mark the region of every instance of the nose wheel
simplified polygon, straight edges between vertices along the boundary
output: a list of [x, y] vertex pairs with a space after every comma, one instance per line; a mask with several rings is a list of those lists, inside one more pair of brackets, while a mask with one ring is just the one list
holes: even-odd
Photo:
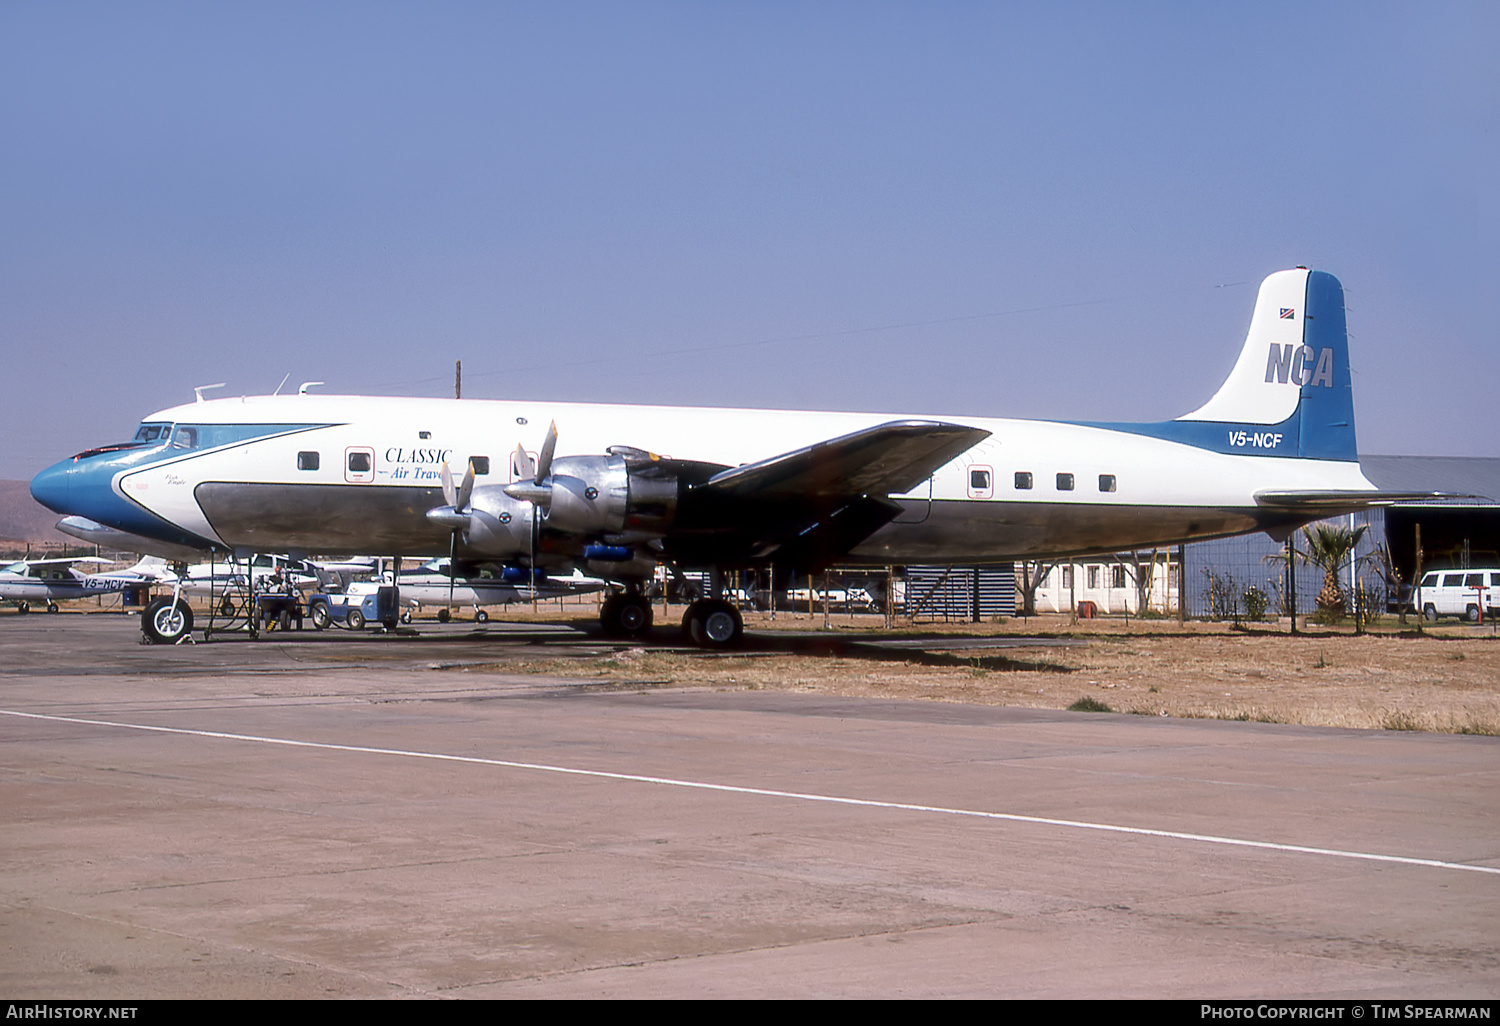
[[193, 621], [192, 611], [185, 602], [175, 601], [171, 598], [166, 597], [155, 600], [142, 612], [142, 632], [152, 644], [177, 644], [191, 632]]

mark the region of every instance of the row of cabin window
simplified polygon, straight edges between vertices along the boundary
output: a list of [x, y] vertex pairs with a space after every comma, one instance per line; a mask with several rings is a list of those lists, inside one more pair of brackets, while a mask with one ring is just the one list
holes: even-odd
[[[352, 472], [365, 473], [372, 469], [371, 454], [364, 452], [350, 452], [348, 456], [348, 470]], [[299, 451], [297, 458], [297, 469], [304, 471], [315, 471], [320, 469], [320, 453], [316, 451]], [[990, 486], [989, 471], [976, 469], [970, 471], [970, 487], [976, 490], [987, 490]], [[1019, 471], [1014, 474], [1014, 485], [1017, 490], [1031, 490], [1034, 485], [1033, 473]], [[1070, 491], [1075, 489], [1075, 476], [1071, 473], [1057, 473], [1056, 478], [1056, 489], [1060, 491]], [[1103, 493], [1115, 492], [1117, 488], [1117, 477], [1112, 474], [1101, 474], [1098, 478], [1099, 491]], [[490, 468], [489, 456], [474, 456], [469, 459], [476, 475], [488, 475]]]
[[[348, 471], [359, 473], [368, 473], [372, 468], [372, 456], [366, 452], [350, 452], [348, 456]], [[315, 471], [320, 469], [320, 453], [316, 451], [299, 451], [297, 455], [297, 469], [303, 471]], [[488, 456], [474, 456], [470, 458], [476, 476], [487, 475], [490, 471], [490, 461]]]
[[[974, 469], [970, 471], [970, 488], [977, 491], [987, 491], [990, 487], [990, 471]], [[1032, 472], [1017, 471], [1014, 476], [1014, 487], [1018, 490], [1031, 490], [1034, 486], [1034, 478]], [[1103, 493], [1111, 493], [1117, 491], [1117, 480], [1114, 474], [1100, 474], [1098, 478], [1098, 490]], [[1075, 476], [1071, 473], [1057, 473], [1056, 478], [1056, 490], [1061, 491], [1071, 491], [1075, 489]]]

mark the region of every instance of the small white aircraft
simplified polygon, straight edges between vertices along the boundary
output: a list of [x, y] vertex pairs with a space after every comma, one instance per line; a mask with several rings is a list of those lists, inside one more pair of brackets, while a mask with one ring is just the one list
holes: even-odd
[[97, 574], [79, 572], [77, 565], [88, 563], [108, 565], [112, 561], [95, 557], [69, 557], [42, 559], [25, 559], [0, 567], [0, 601], [15, 602], [19, 613], [27, 613], [33, 603], [44, 603], [49, 612], [58, 612], [57, 602], [122, 592], [149, 582], [131, 571]]
[[452, 607], [459, 604], [472, 607], [476, 621], [483, 622], [489, 617], [482, 607], [543, 600], [569, 595], [582, 595], [604, 590], [608, 582], [576, 575], [552, 578], [541, 571], [486, 562], [459, 561], [456, 574], [449, 574], [450, 561], [444, 558], [431, 560], [420, 567], [401, 571], [396, 580], [401, 604], [406, 607], [401, 618], [409, 623], [413, 612], [426, 605], [438, 606], [438, 620], [445, 622], [450, 619]]
[[[709, 571], [712, 593], [689, 606], [683, 625], [699, 645], [734, 645], [743, 631], [738, 610], [723, 598], [726, 572], [741, 568], [803, 573], [832, 565], [975, 564], [1139, 549], [1264, 530], [1279, 538], [1307, 522], [1409, 496], [1377, 492], [1358, 466], [1343, 290], [1332, 274], [1300, 268], [1273, 274], [1262, 284], [1240, 356], [1220, 390], [1203, 405], [1172, 421], [1138, 424], [503, 401], [293, 395], [200, 400], [150, 415], [131, 441], [80, 453], [36, 475], [30, 489], [42, 504], [151, 541], [224, 552], [383, 553], [485, 560], [562, 572], [576, 568], [624, 587], [603, 604], [602, 623], [613, 633], [635, 637], [651, 628], [652, 608], [643, 591], [658, 566]], [[163, 641], [182, 633], [167, 612]], [[555, 456], [561, 438], [575, 455]], [[466, 468], [457, 483], [449, 465]]]

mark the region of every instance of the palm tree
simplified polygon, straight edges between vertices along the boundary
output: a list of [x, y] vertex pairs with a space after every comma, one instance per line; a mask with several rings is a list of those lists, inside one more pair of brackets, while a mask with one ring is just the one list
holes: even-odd
[[1317, 606], [1323, 611], [1342, 614], [1345, 608], [1345, 596], [1338, 579], [1338, 573], [1350, 560], [1358, 543], [1368, 529], [1367, 524], [1354, 528], [1319, 524], [1302, 530], [1307, 552], [1300, 554], [1304, 561], [1325, 570], [1324, 584], [1317, 597]]

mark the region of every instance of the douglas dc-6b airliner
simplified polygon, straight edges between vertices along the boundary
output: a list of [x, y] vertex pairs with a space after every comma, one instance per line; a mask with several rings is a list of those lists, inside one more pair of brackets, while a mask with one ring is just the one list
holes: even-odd
[[[1224, 384], [1206, 404], [1174, 421], [1136, 424], [531, 402], [299, 395], [202, 400], [148, 416], [132, 441], [83, 452], [36, 475], [30, 489], [43, 505], [136, 536], [141, 552], [156, 544], [232, 553], [444, 555], [546, 569], [576, 568], [624, 587], [602, 607], [606, 630], [633, 636], [651, 628], [651, 606], [641, 592], [657, 567], [709, 570], [713, 593], [690, 606], [683, 625], [700, 646], [730, 646], [743, 632], [739, 612], [721, 596], [724, 571], [771, 566], [799, 573], [832, 565], [976, 564], [1116, 551], [1259, 531], [1283, 538], [1302, 523], [1396, 499], [1367, 482], [1357, 460], [1343, 290], [1336, 277], [1302, 268], [1274, 273], [1261, 285], [1244, 348]], [[170, 642], [186, 631], [174, 600], [160, 600], [146, 611], [148, 636]]]

